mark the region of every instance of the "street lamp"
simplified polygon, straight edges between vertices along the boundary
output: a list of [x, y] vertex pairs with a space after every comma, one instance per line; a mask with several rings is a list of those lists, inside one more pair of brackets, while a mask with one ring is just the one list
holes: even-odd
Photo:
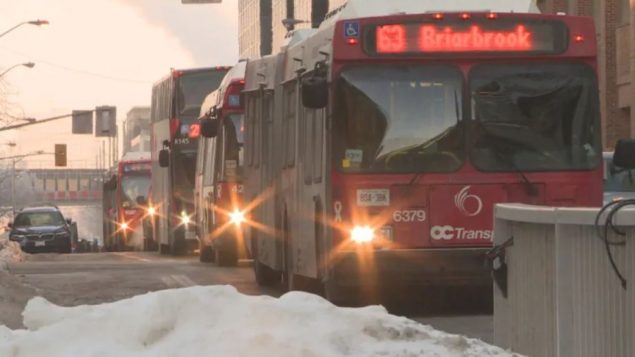
[[44, 20], [37, 19], [39, 20], [28, 21], [22, 22], [0, 34], [0, 38], [1, 37], [5, 35], [23, 25], [29, 24], [30, 25], [41, 26], [48, 25], [50, 21]]
[[8, 72], [17, 67], [22, 66], [29, 68], [33, 68], [35, 65], [35, 63], [31, 62], [25, 62], [27, 63], [22, 63], [14, 65], [10, 67], [1, 73], [0, 72], [0, 77], [2, 77]]

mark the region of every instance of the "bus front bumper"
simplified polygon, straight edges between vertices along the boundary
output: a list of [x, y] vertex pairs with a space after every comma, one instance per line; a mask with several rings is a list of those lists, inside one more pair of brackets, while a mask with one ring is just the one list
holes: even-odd
[[485, 262], [486, 248], [455, 248], [451, 249], [421, 249], [348, 251], [339, 253], [335, 256], [329, 279], [338, 286], [356, 287], [371, 284], [377, 284], [385, 286], [396, 285], [411, 285], [420, 286], [424, 285], [471, 286], [484, 286], [491, 285], [490, 271]]

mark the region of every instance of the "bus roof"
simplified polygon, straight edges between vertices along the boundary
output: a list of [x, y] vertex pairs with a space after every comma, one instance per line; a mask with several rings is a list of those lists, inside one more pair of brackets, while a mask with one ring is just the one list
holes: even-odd
[[120, 162], [125, 162], [144, 161], [150, 161], [151, 159], [151, 153], [149, 152], [126, 152], [128, 153], [124, 154]]
[[339, 20], [367, 17], [384, 16], [400, 14], [411, 14], [445, 12], [460, 12], [464, 11], [481, 12], [509, 12], [532, 13], [540, 13], [540, 12], [534, 0], [446, 0], [442, 1], [434, 0], [349, 0], [346, 4], [328, 14], [322, 26], [328, 26]]
[[179, 76], [186, 74], [195, 73], [205, 71], [226, 71], [232, 67], [230, 66], [217, 66], [215, 67], [204, 67], [198, 68], [180, 69], [176, 69], [172, 68], [169, 74], [161, 78], [161, 79], [154, 83], [154, 87], [155, 86], [169, 79], [173, 78], [175, 73], [179, 73]]

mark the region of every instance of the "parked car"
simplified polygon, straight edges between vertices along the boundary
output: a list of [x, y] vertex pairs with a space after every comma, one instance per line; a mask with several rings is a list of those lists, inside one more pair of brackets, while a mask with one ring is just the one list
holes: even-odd
[[9, 224], [10, 230], [9, 239], [19, 243], [23, 251], [30, 253], [43, 252], [48, 252], [71, 253], [73, 240], [73, 231], [71, 226], [72, 222], [70, 219], [65, 219], [60, 210], [54, 206], [43, 206], [39, 207], [29, 207], [23, 209], [17, 213], [12, 223]]
[[635, 170], [629, 170], [616, 166], [613, 162], [613, 152], [603, 152], [604, 166], [604, 205], [614, 200], [621, 199], [635, 199]]

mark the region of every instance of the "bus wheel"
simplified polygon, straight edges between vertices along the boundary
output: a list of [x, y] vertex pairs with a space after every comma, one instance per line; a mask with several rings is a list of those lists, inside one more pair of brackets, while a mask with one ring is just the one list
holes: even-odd
[[335, 283], [331, 280], [327, 280], [324, 284], [324, 295], [327, 300], [336, 305], [341, 306], [355, 307], [364, 305], [361, 298], [359, 289], [352, 287], [344, 287]]
[[215, 261], [215, 251], [209, 246], [202, 243], [199, 243], [199, 261], [205, 263], [210, 263]]
[[260, 286], [272, 286], [279, 283], [281, 279], [281, 272], [275, 270], [264, 264], [259, 260], [257, 238], [253, 237], [252, 244], [253, 265], [256, 282]]
[[164, 244], [160, 244], [159, 247], [159, 253], [163, 255], [165, 255], [169, 254], [170, 250], [168, 245]]
[[219, 266], [228, 267], [233, 267], [238, 265], [238, 253], [236, 249], [228, 248], [230, 249], [215, 249], [216, 257], [216, 261]]

